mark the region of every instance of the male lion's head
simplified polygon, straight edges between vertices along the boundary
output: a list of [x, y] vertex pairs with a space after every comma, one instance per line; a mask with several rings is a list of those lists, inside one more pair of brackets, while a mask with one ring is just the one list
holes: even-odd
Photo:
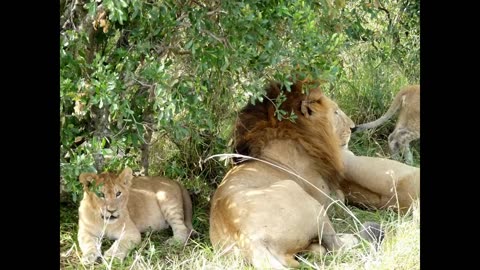
[[107, 172], [99, 174], [91, 173], [84, 173], [80, 174], [79, 179], [83, 186], [85, 193], [83, 200], [86, 200], [92, 211], [96, 212], [103, 219], [109, 223], [113, 223], [117, 221], [119, 217], [123, 214], [127, 204], [131, 182], [133, 178], [132, 170], [127, 167], [119, 175], [112, 173], [107, 173]]
[[[256, 157], [260, 156], [265, 145], [272, 139], [289, 139], [295, 141], [304, 148], [307, 153], [316, 161], [317, 171], [331, 183], [335, 186], [339, 182], [343, 180], [343, 164], [340, 153], [341, 147], [346, 148], [350, 139], [351, 130], [354, 126], [353, 121], [341, 111], [336, 103], [322, 93], [317, 82], [308, 82], [296, 81], [290, 87], [290, 92], [285, 85], [274, 83], [269, 85], [264, 100], [260, 103], [248, 105], [241, 110], [237, 119], [235, 130], [235, 151], [240, 154]], [[278, 111], [285, 112], [283, 117], [278, 118]], [[280, 106], [277, 105], [281, 95], [283, 100]], [[293, 121], [284, 118], [291, 118], [294, 114]]]
[[335, 115], [334, 120], [333, 122], [335, 131], [340, 140], [340, 146], [344, 149], [348, 149], [348, 144], [350, 140], [351, 136], [352, 130], [355, 126], [355, 124], [337, 105], [337, 108], [334, 113]]

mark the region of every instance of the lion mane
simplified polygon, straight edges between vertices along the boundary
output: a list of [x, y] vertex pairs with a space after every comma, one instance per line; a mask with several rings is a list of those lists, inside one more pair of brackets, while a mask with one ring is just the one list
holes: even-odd
[[[311, 86], [319, 83], [311, 81], [306, 82], [298, 81], [291, 86], [290, 91], [279, 83], [275, 82], [270, 83], [267, 89], [266, 96], [261, 103], [249, 104], [240, 111], [235, 125], [234, 140], [234, 149], [236, 153], [253, 157], [259, 157], [266, 143], [274, 139], [290, 139], [295, 141], [302, 145], [307, 152], [313, 159], [317, 160], [316, 169], [326, 180], [331, 186], [337, 188], [340, 182], [344, 179], [343, 172], [343, 164], [339, 147], [340, 143], [332, 128], [331, 119], [328, 119], [327, 112], [331, 104], [324, 102], [320, 120], [313, 123], [303, 116], [301, 109], [302, 103], [312, 102], [303, 91], [304, 85]], [[293, 113], [298, 116], [295, 122], [284, 119], [280, 121], [275, 115], [275, 106], [273, 102], [282, 92], [287, 98], [281, 105], [279, 109], [287, 112], [287, 117]], [[236, 158], [235, 162], [238, 164], [242, 161]]]

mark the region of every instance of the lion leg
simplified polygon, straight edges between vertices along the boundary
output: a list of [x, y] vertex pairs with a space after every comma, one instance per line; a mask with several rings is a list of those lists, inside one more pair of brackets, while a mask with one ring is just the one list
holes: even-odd
[[321, 239], [321, 243], [329, 250], [333, 251], [337, 251], [343, 248], [348, 248], [356, 244], [348, 237], [343, 236], [339, 237], [335, 231], [331, 222], [327, 215], [325, 208], [322, 205], [320, 212], [318, 216], [319, 224], [319, 230], [318, 239]]
[[397, 128], [388, 136], [389, 146], [392, 154], [392, 158], [396, 160], [400, 160], [400, 152], [401, 156], [407, 165], [413, 165], [413, 157], [412, 153], [410, 149], [410, 142], [415, 139], [419, 138], [419, 133], [411, 131], [406, 128]]
[[129, 251], [139, 244], [141, 241], [141, 235], [139, 231], [133, 223], [134, 222], [130, 221], [125, 224], [125, 231], [116, 236], [117, 239], [108, 250], [104, 253], [104, 257], [109, 258], [113, 257], [122, 260], [127, 256]]
[[409, 143], [406, 143], [404, 147], [403, 154], [405, 161], [406, 164], [409, 165], [413, 165], [413, 156], [410, 148]]
[[307, 251], [316, 255], [324, 256], [323, 255], [328, 251], [323, 246], [318, 243], [313, 243], [308, 246], [306, 251]]
[[167, 241], [175, 241], [183, 244], [187, 241], [190, 231], [187, 227], [185, 223], [182, 197], [171, 196], [163, 194], [157, 197], [160, 208], [165, 218], [165, 219], [172, 229], [173, 233], [173, 239]]
[[257, 269], [287, 269], [284, 267], [294, 268], [298, 268], [300, 265], [300, 263], [294, 259], [293, 254], [288, 255], [286, 254], [284, 255], [276, 254], [262, 243], [252, 243], [251, 264]]
[[419, 138], [419, 134], [416, 132], [410, 131], [405, 134], [404, 135], [402, 139], [403, 139], [403, 143], [404, 147], [403, 150], [403, 154], [405, 161], [406, 164], [409, 165], [413, 165], [413, 157], [410, 146], [411, 141], [412, 141]]
[[82, 258], [82, 262], [86, 264], [90, 264], [94, 263], [97, 259], [101, 257], [101, 253], [99, 247], [100, 247], [100, 243], [99, 238], [91, 234], [85, 230], [80, 226], [78, 234], [78, 242], [83, 255]]
[[397, 129], [395, 129], [388, 137], [388, 142], [391, 153], [391, 158], [395, 160], [400, 160], [400, 154], [399, 156], [400, 147], [401, 147], [400, 143], [397, 139]]

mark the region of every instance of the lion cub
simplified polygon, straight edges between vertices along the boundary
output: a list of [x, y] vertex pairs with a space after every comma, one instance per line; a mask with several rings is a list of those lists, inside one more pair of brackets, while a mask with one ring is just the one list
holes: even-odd
[[190, 197], [186, 189], [178, 183], [163, 177], [133, 177], [131, 169], [127, 167], [119, 175], [112, 173], [83, 173], [78, 177], [84, 188], [84, 195], [79, 208], [79, 222], [78, 241], [83, 255], [82, 260], [86, 263], [92, 263], [101, 257], [100, 242], [103, 236], [116, 241], [104, 254], [105, 257], [116, 257], [122, 260], [131, 249], [140, 243], [141, 237], [140, 233], [150, 228], [154, 230], [161, 230], [171, 226], [173, 231], [173, 239], [182, 243], [186, 242], [192, 230], [192, 206]]

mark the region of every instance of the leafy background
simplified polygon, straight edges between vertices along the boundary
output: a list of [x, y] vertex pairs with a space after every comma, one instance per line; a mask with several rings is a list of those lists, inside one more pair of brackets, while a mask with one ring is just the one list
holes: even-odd
[[[61, 130], [60, 153], [62, 206], [61, 233], [74, 233], [75, 211], [82, 194], [78, 177], [81, 172], [119, 171], [128, 165], [138, 174], [167, 176], [184, 184], [191, 194], [195, 207], [194, 227], [208, 235], [208, 216], [209, 198], [229, 167], [228, 162], [216, 160], [202, 161], [213, 154], [231, 153], [230, 141], [236, 112], [249, 101], [261, 100], [266, 82], [270, 80], [284, 81], [294, 70], [323, 80], [323, 88], [357, 124], [370, 121], [382, 116], [401, 86], [420, 82], [420, 1], [399, 0], [367, 1], [321, 0], [317, 1], [237, 1], [167, 0], [163, 1], [101, 0], [60, 0], [60, 104]], [[389, 157], [387, 137], [394, 127], [394, 119], [376, 130], [353, 135], [350, 147], [356, 154]], [[413, 143], [415, 163], [419, 165], [419, 142]]]

